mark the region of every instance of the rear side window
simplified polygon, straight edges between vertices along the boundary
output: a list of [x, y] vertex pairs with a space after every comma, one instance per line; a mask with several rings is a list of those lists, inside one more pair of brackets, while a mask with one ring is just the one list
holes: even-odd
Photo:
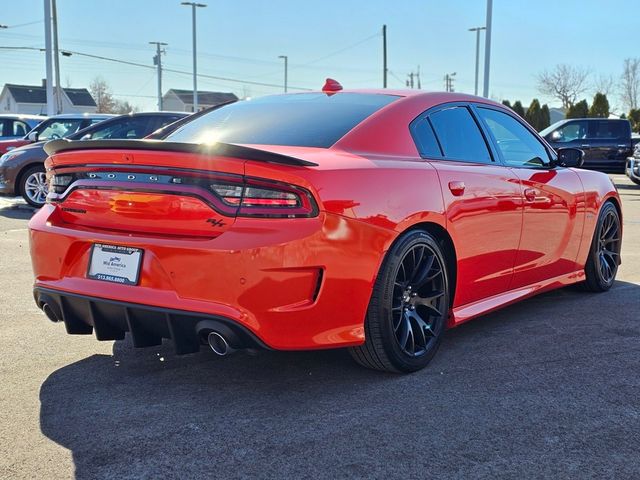
[[442, 157], [442, 153], [432, 127], [428, 118], [424, 118], [419, 121], [413, 130], [414, 137], [421, 157], [436, 158]]
[[115, 122], [101, 128], [99, 124], [90, 136], [91, 139], [137, 139], [142, 138], [150, 133], [157, 120], [152, 117], [137, 117]]
[[455, 107], [447, 108], [428, 115], [444, 155], [446, 159], [456, 160], [480, 163], [492, 163], [492, 159], [485, 141], [475, 121], [466, 107]]
[[0, 136], [5, 137], [12, 136], [11, 120], [5, 119], [0, 119]]
[[604, 120], [600, 121], [589, 121], [589, 133], [588, 138], [597, 139], [615, 139], [628, 137], [630, 133], [628, 125], [624, 122], [618, 121], [609, 121]]
[[331, 95], [320, 93], [305, 93], [301, 94], [268, 96], [234, 103], [212, 111], [187, 123], [165, 138], [166, 141], [193, 143], [211, 143], [218, 142], [244, 144], [281, 145], [317, 147], [330, 147], [353, 128], [369, 116], [398, 98], [392, 95], [377, 94], [338, 93]]

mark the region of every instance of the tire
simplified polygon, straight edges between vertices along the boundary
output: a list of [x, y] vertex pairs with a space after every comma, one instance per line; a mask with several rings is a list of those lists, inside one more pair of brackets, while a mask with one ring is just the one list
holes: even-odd
[[375, 283], [365, 322], [365, 344], [348, 349], [356, 362], [365, 367], [386, 372], [405, 373], [413, 372], [424, 368], [434, 356], [441, 342], [446, 326], [449, 309], [449, 278], [441, 245], [433, 236], [423, 230], [415, 230], [402, 235], [386, 255]]
[[631, 181], [637, 185], [640, 185], [640, 180], [632, 177], [629, 177]]
[[620, 217], [616, 208], [611, 202], [606, 202], [600, 211], [585, 268], [586, 277], [582, 285], [587, 291], [596, 292], [608, 291], [614, 283], [620, 259], [621, 239], [621, 232]]
[[28, 204], [34, 207], [38, 208], [42, 207], [45, 203], [47, 191], [46, 186], [46, 178], [44, 165], [35, 165], [27, 169], [21, 174], [18, 187], [21, 195]]

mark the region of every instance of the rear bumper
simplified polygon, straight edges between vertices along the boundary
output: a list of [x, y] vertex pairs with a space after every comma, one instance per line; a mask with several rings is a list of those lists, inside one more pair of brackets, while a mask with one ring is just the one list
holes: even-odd
[[[363, 325], [375, 278], [384, 253], [395, 237], [395, 232], [358, 221], [322, 212], [315, 218], [293, 219], [260, 219], [238, 218], [230, 228], [216, 238], [196, 238], [142, 235], [77, 227], [61, 222], [55, 206], [47, 204], [33, 216], [30, 222], [30, 245], [36, 291], [54, 291], [59, 295], [90, 297], [93, 303], [100, 301], [137, 305], [141, 308], [189, 312], [188, 316], [211, 316], [235, 324], [249, 332], [267, 347], [282, 350], [316, 349], [360, 345], [364, 340]], [[91, 248], [94, 242], [140, 248], [144, 251], [138, 286], [123, 285], [86, 278]], [[121, 336], [127, 329], [126, 319], [121, 308], [116, 320], [105, 314], [106, 325], [115, 325]], [[92, 326], [90, 312], [85, 308], [76, 312], [85, 326]], [[184, 315], [178, 314], [170, 321], [180, 323]]]
[[147, 347], [161, 344], [163, 338], [171, 339], [177, 355], [197, 352], [209, 332], [213, 331], [224, 332], [226, 338], [234, 338], [234, 348], [267, 348], [264, 344], [247, 329], [235, 322], [223, 317], [192, 312], [108, 300], [36, 287], [34, 291], [34, 298], [39, 308], [47, 306], [50, 310], [51, 320], [64, 322], [68, 334], [94, 334], [98, 340], [124, 340], [125, 332], [129, 331], [134, 347]]
[[640, 159], [635, 158], [630, 156], [627, 160], [625, 172], [628, 177], [640, 183]]

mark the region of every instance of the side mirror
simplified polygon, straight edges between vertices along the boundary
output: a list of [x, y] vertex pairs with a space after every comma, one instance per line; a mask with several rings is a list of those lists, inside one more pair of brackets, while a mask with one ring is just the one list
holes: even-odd
[[563, 137], [562, 136], [559, 131], [554, 131], [553, 133], [552, 131], [551, 138], [554, 140], [559, 140]]
[[34, 142], [38, 141], [38, 133], [33, 131], [28, 134], [28, 140]]
[[84, 135], [80, 140], [90, 140], [91, 138], [91, 134], [88, 133]]
[[582, 166], [584, 162], [584, 153], [582, 150], [575, 148], [562, 148], [557, 150], [558, 159], [556, 164], [563, 167], [574, 168], [578, 168]]

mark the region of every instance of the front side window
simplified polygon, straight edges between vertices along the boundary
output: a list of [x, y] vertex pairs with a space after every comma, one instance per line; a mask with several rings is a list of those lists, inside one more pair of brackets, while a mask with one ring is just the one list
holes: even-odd
[[521, 123], [510, 115], [496, 110], [480, 107], [476, 110], [486, 124], [494, 139], [506, 165], [518, 167], [543, 167], [549, 165], [549, 155], [543, 144]]
[[588, 138], [588, 126], [586, 121], [573, 121], [568, 123], [567, 123], [553, 131], [551, 135], [551, 140], [558, 143], [565, 143]]
[[455, 160], [479, 163], [492, 163], [492, 159], [485, 141], [479, 128], [468, 109], [463, 106], [455, 106], [438, 111], [429, 115], [429, 119], [434, 130], [445, 158], [449, 160]]
[[80, 119], [73, 119], [71, 120], [54, 120], [47, 123], [39, 133], [38, 140], [46, 140], [63, 138], [77, 131], [80, 127], [82, 120]]
[[13, 123], [13, 131], [12, 135], [17, 136], [24, 137], [30, 130], [29, 126], [24, 122], [15, 120]]

